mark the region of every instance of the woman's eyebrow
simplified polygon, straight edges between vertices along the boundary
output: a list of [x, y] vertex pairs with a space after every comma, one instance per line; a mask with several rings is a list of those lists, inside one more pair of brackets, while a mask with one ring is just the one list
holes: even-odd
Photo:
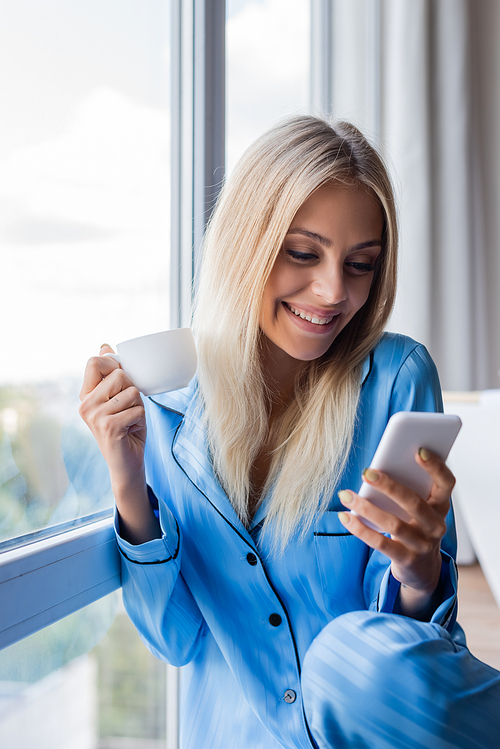
[[374, 240], [369, 240], [358, 244], [352, 247], [351, 250], [352, 251], [360, 250], [372, 247], [381, 247], [382, 243], [380, 239], [372, 239]]
[[288, 229], [287, 234], [300, 234], [312, 239], [327, 247], [331, 247], [331, 240], [316, 233], [308, 230], [297, 227]]
[[[300, 234], [312, 239], [327, 247], [330, 247], [332, 243], [330, 239], [311, 231], [299, 227], [295, 227], [288, 230], [287, 234]], [[350, 251], [362, 250], [367, 248], [380, 246], [381, 248], [382, 243], [380, 239], [373, 239], [357, 244], [350, 248]]]

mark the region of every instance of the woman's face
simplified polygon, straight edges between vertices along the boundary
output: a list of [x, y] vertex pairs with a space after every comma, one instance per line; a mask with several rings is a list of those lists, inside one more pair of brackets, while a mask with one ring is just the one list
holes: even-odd
[[295, 215], [265, 288], [260, 316], [260, 326], [265, 336], [266, 353], [278, 367], [296, 367], [298, 361], [310, 361], [324, 355], [340, 332], [367, 301], [373, 277], [375, 263], [381, 251], [383, 220], [381, 208], [373, 195], [363, 185], [351, 190], [328, 185], [320, 188], [308, 198]]

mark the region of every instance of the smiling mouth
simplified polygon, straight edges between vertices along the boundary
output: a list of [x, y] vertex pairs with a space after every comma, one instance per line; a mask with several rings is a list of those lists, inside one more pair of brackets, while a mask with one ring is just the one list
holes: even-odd
[[328, 317], [320, 317], [309, 315], [295, 308], [291, 305], [285, 302], [283, 303], [294, 315], [311, 323], [317, 325], [326, 325], [330, 323], [336, 317], [341, 313], [336, 312]]

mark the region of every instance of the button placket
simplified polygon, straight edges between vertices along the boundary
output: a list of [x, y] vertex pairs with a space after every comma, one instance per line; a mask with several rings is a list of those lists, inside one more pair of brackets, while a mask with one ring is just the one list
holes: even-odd
[[[288, 704], [292, 704], [296, 702], [297, 698], [297, 693], [291, 689], [287, 689], [284, 693], [282, 700]], [[281, 615], [275, 612], [270, 614], [268, 620], [271, 625], [276, 628], [282, 624], [283, 620]], [[258, 563], [258, 558], [255, 553], [249, 551], [246, 555], [246, 561], [251, 566], [256, 566]]]

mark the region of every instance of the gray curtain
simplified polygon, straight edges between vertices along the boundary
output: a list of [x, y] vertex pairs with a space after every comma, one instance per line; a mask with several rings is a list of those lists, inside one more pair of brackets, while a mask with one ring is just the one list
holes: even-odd
[[476, 132], [479, 127], [472, 104], [471, 63], [472, 48], [471, 15], [475, 4], [463, 0], [312, 0], [313, 30], [321, 29], [320, 42], [312, 47], [312, 110], [355, 122], [381, 151], [393, 177], [400, 214], [401, 250], [398, 299], [389, 328], [409, 335], [426, 344], [436, 361], [444, 389], [465, 390], [498, 387], [495, 370], [493, 378], [489, 340], [492, 322], [487, 314], [485, 249], [483, 236], [482, 179]]

